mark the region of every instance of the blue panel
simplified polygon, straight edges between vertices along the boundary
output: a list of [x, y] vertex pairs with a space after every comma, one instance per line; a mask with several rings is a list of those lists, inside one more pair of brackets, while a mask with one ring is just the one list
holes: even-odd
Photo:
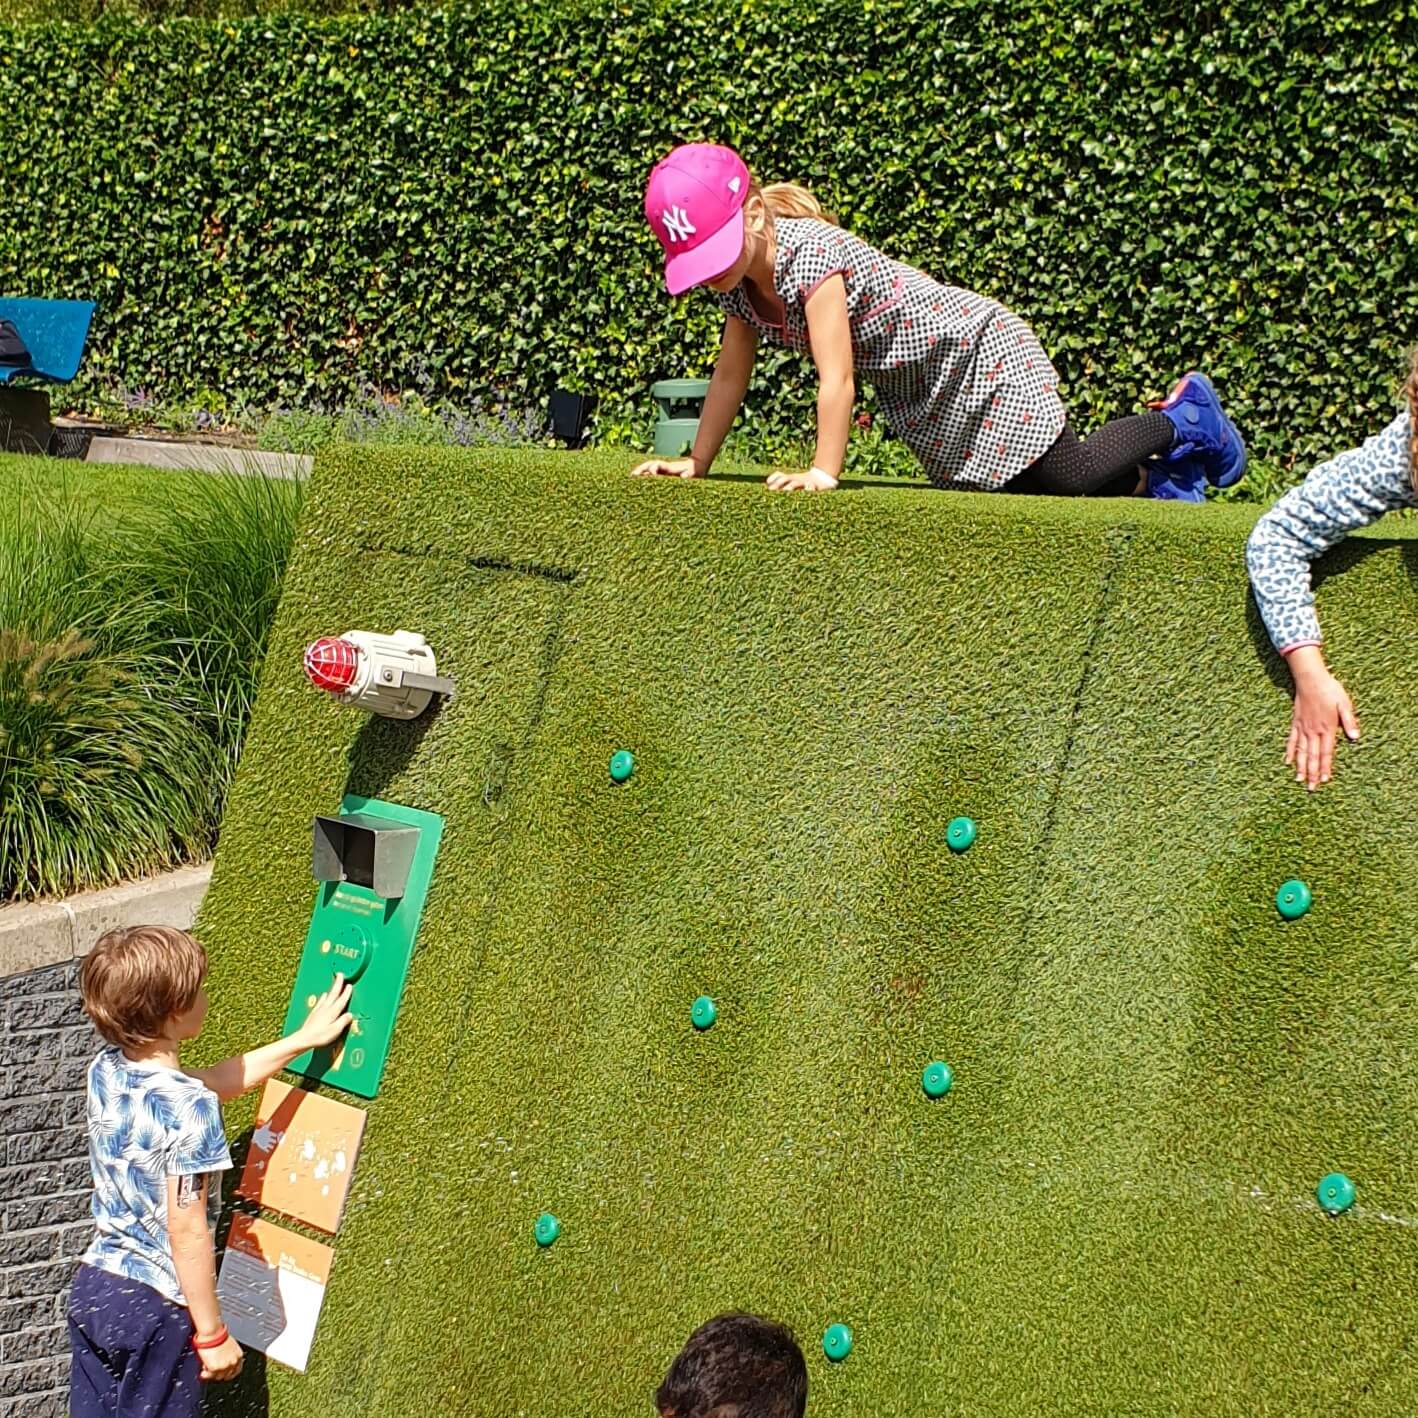
[[49, 300], [18, 298], [0, 298], [0, 319], [8, 319], [14, 324], [31, 355], [33, 367], [27, 370], [0, 365], [0, 385], [18, 377], [43, 378], [53, 382], [67, 382], [73, 379], [80, 365], [95, 305], [93, 301]]

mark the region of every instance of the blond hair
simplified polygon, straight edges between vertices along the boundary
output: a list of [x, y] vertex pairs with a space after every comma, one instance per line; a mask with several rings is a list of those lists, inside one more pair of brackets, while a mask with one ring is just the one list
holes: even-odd
[[120, 1048], [137, 1048], [161, 1038], [168, 1019], [191, 1008], [208, 971], [204, 948], [189, 933], [172, 927], [143, 925], [106, 932], [80, 965], [79, 984], [83, 1009], [105, 1041]]
[[825, 211], [815, 196], [805, 188], [797, 184], [784, 182], [761, 186], [755, 181], [751, 181], [750, 194], [760, 196], [771, 218], [809, 218], [823, 221], [838, 226], [836, 214]]
[[1418, 493], [1418, 349], [1412, 351], [1410, 368], [1405, 385], [1405, 393], [1409, 407], [1410, 425], [1410, 476], [1413, 487]]

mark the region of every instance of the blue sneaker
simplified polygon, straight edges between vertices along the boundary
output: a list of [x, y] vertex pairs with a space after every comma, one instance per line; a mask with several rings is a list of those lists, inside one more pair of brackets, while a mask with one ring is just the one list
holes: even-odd
[[1153, 499], [1200, 503], [1205, 502], [1206, 469], [1198, 457], [1188, 454], [1170, 461], [1150, 459], [1146, 466], [1147, 495]]
[[1184, 375], [1166, 399], [1148, 406], [1161, 411], [1174, 425], [1175, 441], [1172, 449], [1161, 456], [1161, 462], [1174, 462], [1193, 456], [1201, 461], [1209, 481], [1219, 488], [1231, 487], [1240, 479], [1248, 465], [1245, 444], [1234, 424], [1224, 413], [1214, 387], [1205, 375], [1194, 371]]

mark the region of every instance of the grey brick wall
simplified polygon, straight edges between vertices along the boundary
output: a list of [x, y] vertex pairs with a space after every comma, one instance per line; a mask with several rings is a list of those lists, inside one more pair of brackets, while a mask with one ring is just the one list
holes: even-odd
[[0, 979], [0, 1418], [63, 1418], [67, 1411], [68, 1350], [64, 1319], [69, 1286], [80, 1255], [88, 1243], [90, 1186], [84, 1119], [85, 1072], [98, 1044], [94, 1033], [80, 1011], [75, 960]]

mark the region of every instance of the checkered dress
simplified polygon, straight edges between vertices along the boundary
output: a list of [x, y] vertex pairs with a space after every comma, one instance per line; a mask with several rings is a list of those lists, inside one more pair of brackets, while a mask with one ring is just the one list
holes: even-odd
[[724, 313], [738, 317], [771, 343], [803, 351], [810, 350], [804, 304], [821, 283], [838, 272], [844, 276], [855, 369], [873, 384], [881, 409], [894, 433], [914, 452], [934, 485], [995, 489], [1028, 467], [1052, 446], [1067, 421], [1055, 370], [1028, 326], [999, 303], [966, 290], [939, 283], [910, 266], [892, 260], [849, 233], [817, 219], [776, 219], [775, 289], [786, 311], [782, 326], [768, 322], [756, 311], [743, 285], [718, 297]]

